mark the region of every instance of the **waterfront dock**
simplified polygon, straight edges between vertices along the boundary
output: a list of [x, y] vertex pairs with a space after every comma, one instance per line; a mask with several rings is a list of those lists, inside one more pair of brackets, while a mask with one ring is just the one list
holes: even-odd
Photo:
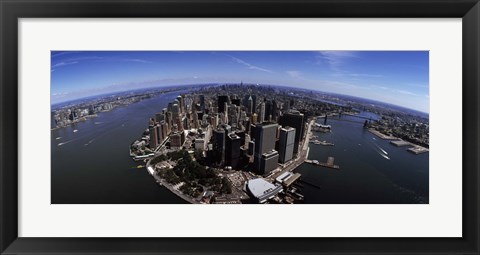
[[407, 149], [408, 151], [417, 155], [423, 153], [424, 153], [429, 151], [429, 149], [419, 146], [414, 146], [414, 147]]
[[314, 140], [309, 142], [312, 143], [316, 145], [331, 146], [335, 146], [333, 145], [335, 144], [324, 141]]
[[380, 138], [386, 140], [399, 140], [399, 138], [392, 136], [386, 135], [372, 128], [369, 128], [368, 131]]
[[392, 140], [394, 141], [390, 141], [390, 143], [398, 147], [407, 146], [411, 145], [412, 144], [408, 142], [403, 140]]
[[340, 169], [340, 167], [339, 166], [334, 164], [334, 157], [328, 157], [327, 162], [321, 162], [317, 160], [305, 160], [305, 162], [311, 164], [324, 167], [335, 169]]

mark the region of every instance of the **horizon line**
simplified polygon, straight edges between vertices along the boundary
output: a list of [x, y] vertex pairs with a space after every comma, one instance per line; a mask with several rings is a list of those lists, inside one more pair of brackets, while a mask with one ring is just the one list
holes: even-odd
[[[163, 85], [148, 87], [127, 90], [123, 90], [98, 94], [81, 97], [64, 101], [57, 102], [50, 105], [51, 107], [58, 104], [67, 103], [72, 101], [84, 99], [92, 97], [96, 97], [109, 95], [117, 93], [121, 93], [138, 90], [147, 89], [158, 89], [167, 87], [180, 86], [180, 87], [187, 86], [206, 86], [215, 84], [218, 85], [241, 85], [237, 82], [233, 82], [229, 83], [227, 82], [223, 82], [219, 83], [215, 82], [216, 83], [207, 83], [187, 84]], [[333, 92], [328, 92], [314, 89], [298, 87], [291, 87], [291, 85], [270, 84], [252, 83], [243, 83], [243, 85], [268, 86], [275, 86], [286, 87], [295, 89], [300, 90], [309, 90], [323, 93], [328, 94], [333, 94], [351, 97], [362, 99], [370, 100], [376, 102], [399, 107], [418, 112], [426, 114], [429, 116], [429, 112], [425, 112], [421, 110], [411, 108], [406, 106], [394, 104], [389, 102], [380, 101], [376, 99], [373, 99], [356, 96], [345, 94]], [[51, 96], [50, 94], [50, 102], [51, 100]]]

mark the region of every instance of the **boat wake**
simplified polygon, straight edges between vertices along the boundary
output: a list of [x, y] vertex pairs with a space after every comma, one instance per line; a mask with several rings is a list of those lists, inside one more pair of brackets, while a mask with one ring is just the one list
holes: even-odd
[[57, 146], [61, 146], [71, 142], [72, 141], [74, 140], [70, 140], [68, 141], [59, 143]]
[[383, 149], [379, 146], [377, 144], [373, 143], [375, 147], [374, 148], [374, 149], [379, 155], [388, 160], [390, 160], [390, 157], [388, 156], [388, 152]]
[[388, 156], [381, 153], [380, 154], [381, 156], [388, 160], [390, 160], [390, 158]]
[[376, 147], [386, 155], [388, 155], [388, 152], [384, 150], [384, 149], [379, 146], [375, 144]]
[[96, 138], [92, 139], [87, 143], [83, 145], [87, 146], [90, 145], [95, 139]]

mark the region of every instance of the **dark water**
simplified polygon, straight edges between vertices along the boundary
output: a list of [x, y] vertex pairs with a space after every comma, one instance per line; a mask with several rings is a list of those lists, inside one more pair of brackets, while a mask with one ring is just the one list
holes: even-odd
[[[381, 203], [428, 203], [429, 181], [429, 153], [416, 155], [407, 151], [407, 147], [397, 147], [363, 129], [363, 119], [348, 116], [344, 116], [340, 120], [330, 119], [326, 123], [332, 126], [332, 133], [313, 133], [319, 136], [318, 140], [332, 142], [336, 146], [326, 146], [310, 144], [309, 159], [316, 159], [322, 162], [326, 162], [328, 156], [335, 156], [335, 164], [340, 166], [340, 170], [320, 167], [304, 163], [297, 169], [302, 175], [302, 180], [307, 181], [303, 185], [302, 193], [305, 197], [305, 203], [360, 204], [370, 203], [374, 204]], [[381, 156], [381, 148], [388, 153], [389, 160]], [[370, 117], [367, 112], [360, 115]], [[307, 184], [312, 183], [319, 188]], [[317, 121], [323, 123], [323, 119]]]
[[[121, 204], [184, 203], [183, 200], [157, 184], [144, 167], [140, 169], [135, 168], [138, 164], [129, 157], [129, 146], [131, 142], [139, 138], [148, 125], [147, 120], [157, 112], [161, 111], [170, 102], [176, 98], [180, 92], [175, 92], [149, 99], [107, 112], [98, 114], [98, 117], [81, 122], [69, 127], [55, 130], [51, 132], [51, 153], [52, 157], [51, 184], [51, 203], [70, 204], [84, 203], [95, 204]], [[74, 128], [79, 131], [74, 133]], [[59, 143], [65, 143], [59, 147]], [[56, 140], [57, 136], [62, 139]]]

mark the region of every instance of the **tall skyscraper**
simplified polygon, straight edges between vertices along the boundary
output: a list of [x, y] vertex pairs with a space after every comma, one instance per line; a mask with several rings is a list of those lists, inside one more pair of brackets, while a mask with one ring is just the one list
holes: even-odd
[[155, 149], [158, 145], [158, 132], [156, 127], [154, 126], [150, 126], [149, 129], [149, 134], [150, 138], [149, 143], [150, 149]]
[[158, 144], [162, 144], [161, 143], [163, 140], [164, 139], [162, 131], [162, 127], [161, 125], [157, 123], [157, 125], [155, 127], [157, 134], [157, 140]]
[[261, 123], [265, 122], [265, 113], [266, 115], [265, 108], [265, 102], [262, 102], [260, 108], [260, 123]]
[[223, 110], [224, 116], [224, 123], [227, 123], [228, 125], [229, 121], [229, 116], [228, 111], [229, 107], [227, 102], [225, 102], [224, 105], [224, 112]]
[[304, 128], [305, 123], [304, 116], [303, 114], [295, 110], [290, 110], [290, 111], [286, 113], [280, 117], [279, 124], [286, 127], [287, 126], [295, 128], [295, 138], [294, 151], [295, 155], [298, 151], [299, 141], [303, 138]]
[[252, 156], [253, 154], [254, 156], [255, 147], [255, 143], [254, 141], [250, 141], [248, 144], [248, 155]]
[[262, 154], [269, 151], [273, 150], [275, 147], [275, 142], [276, 132], [278, 125], [279, 124], [273, 123], [271, 124], [259, 124], [255, 125], [253, 135], [254, 140], [255, 138], [255, 143], [256, 147], [255, 150], [257, 154]]
[[240, 99], [236, 98], [231, 98], [231, 103], [237, 106], [240, 106]]
[[224, 162], [225, 158], [225, 140], [226, 136], [225, 133], [226, 133], [224, 129], [220, 128], [218, 129], [214, 129], [213, 132], [213, 142], [214, 158], [214, 162], [218, 164], [222, 164]]
[[274, 150], [271, 151], [263, 154], [260, 160], [260, 167], [258, 173], [264, 175], [268, 174], [269, 173], [273, 170], [277, 168], [278, 164], [279, 156], [278, 152]]
[[[278, 124], [274, 123], [275, 124], [259, 124], [255, 125], [253, 132], [253, 137], [255, 142], [254, 159], [254, 168], [258, 173], [263, 174], [267, 173], [265, 168], [262, 168], [261, 161], [262, 163], [262, 155], [267, 154], [267, 159], [274, 160], [268, 162], [272, 163], [275, 159], [275, 156], [273, 152], [275, 152], [276, 133]], [[278, 164], [278, 152], [276, 159]]]
[[205, 96], [203, 95], [199, 95], [199, 99], [200, 109], [202, 112], [205, 111]]
[[273, 106], [271, 101], [269, 100], [268, 99], [265, 103], [265, 120], [267, 121], [271, 121], [273, 116]]
[[278, 122], [277, 121], [278, 106], [276, 100], [272, 100], [272, 121]]
[[177, 100], [179, 103], [178, 102], [179, 106], [179, 112], [181, 113], [185, 112], [185, 104], [184, 97], [182, 96], [177, 96]]
[[168, 124], [164, 121], [160, 122], [161, 128], [163, 140], [165, 140], [170, 133], [170, 128]]
[[155, 121], [159, 123], [160, 122], [163, 120], [164, 120], [164, 116], [165, 116], [163, 112], [158, 112], [160, 113], [156, 113], [155, 116]]
[[180, 149], [183, 145], [185, 141], [185, 133], [180, 131], [174, 131], [170, 136], [170, 147], [173, 149]]
[[279, 162], [281, 163], [285, 163], [289, 161], [293, 158], [293, 154], [295, 141], [295, 128], [289, 127], [285, 127], [280, 130], [279, 147]]
[[240, 130], [236, 130], [238, 131], [234, 131], [236, 132], [234, 133], [240, 137], [241, 145], [242, 146], [244, 146], [245, 145], [246, 137], [245, 131]]
[[225, 150], [225, 164], [226, 166], [230, 166], [234, 169], [238, 169], [238, 168], [240, 161], [241, 152], [240, 150], [241, 142], [241, 138], [237, 135], [234, 133], [230, 133], [232, 134], [228, 134], [226, 141]]
[[199, 127], [198, 114], [196, 110], [192, 111], [192, 128], [198, 129], [197, 128]]
[[225, 112], [226, 108], [225, 110], [225, 103], [228, 103], [229, 99], [229, 97], [225, 95], [221, 96], [218, 96], [218, 113], [222, 113]]
[[247, 95], [249, 94], [245, 95], [244, 100], [243, 98], [243, 103], [247, 110], [247, 112], [249, 115], [249, 116], [253, 114], [255, 112], [256, 108], [256, 96], [254, 95]]
[[173, 116], [171, 111], [167, 111], [166, 116], [166, 121], [170, 129], [169, 130], [170, 132], [168, 133], [170, 133], [173, 127], [174, 122], [173, 121]]
[[252, 115], [254, 107], [253, 104], [253, 100], [251, 96], [249, 96], [247, 100], [247, 112], [249, 115], [250, 116]]
[[178, 101], [176, 104], [175, 102], [172, 106], [172, 113], [174, 117], [178, 117], [180, 114], [180, 107]]

